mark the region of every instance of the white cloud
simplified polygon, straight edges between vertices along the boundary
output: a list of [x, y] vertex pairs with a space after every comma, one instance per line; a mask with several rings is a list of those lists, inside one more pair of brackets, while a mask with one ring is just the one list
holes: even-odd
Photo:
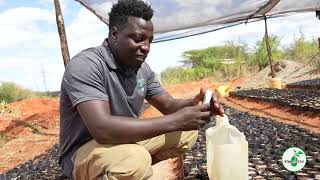
[[91, 34], [89, 33], [93, 33], [96, 32], [97, 29], [102, 28], [108, 29], [107, 25], [106, 25], [98, 19], [95, 15], [85, 8], [84, 7], [80, 9], [77, 16], [67, 28], [67, 30], [71, 33], [73, 37], [77, 38], [85, 36], [90, 36]]
[[108, 26], [98, 19], [95, 15], [85, 8], [81, 8], [77, 16], [72, 22], [66, 29], [67, 37], [68, 37], [69, 49], [72, 57], [74, 55], [80, 51], [89, 47], [100, 45], [102, 43], [103, 39], [107, 37], [108, 33]]
[[[42, 72], [42, 63], [46, 74], [47, 90], [59, 90], [61, 79], [64, 69], [61, 53], [59, 35], [56, 28], [54, 12], [45, 9], [20, 7], [4, 11], [0, 15], [0, 27], [7, 27], [5, 28], [0, 28], [0, 49], [6, 49], [7, 55], [0, 58], [0, 81], [12, 81], [23, 86], [31, 89], [45, 91]], [[67, 35], [69, 46], [71, 56], [88, 47], [93, 46], [100, 45], [108, 33], [107, 26], [103, 23], [88, 10], [82, 7], [78, 14], [71, 24], [66, 26]], [[24, 54], [21, 47], [27, 51]], [[17, 14], [22, 14], [21, 16], [17, 16]], [[22, 18], [13, 18], [15, 17], [20, 17]]]
[[10, 9], [5, 11], [0, 14], [0, 29], [0, 48], [8, 48], [28, 42], [32, 41], [41, 42], [42, 38], [43, 38], [41, 30], [38, 23], [41, 22], [48, 24], [54, 23], [55, 19], [51, 12], [45, 9], [35, 8], [20, 7], [18, 8]]
[[308, 39], [320, 37], [320, 32], [317, 30], [320, 29], [320, 22], [316, 17], [314, 12], [310, 13], [308, 13], [293, 15], [293, 16], [274, 19], [268, 21], [268, 28], [270, 29], [270, 33], [274, 33], [284, 37], [285, 39], [287, 36], [291, 37], [293, 33], [297, 36], [300, 36], [299, 31], [301, 30]]
[[[41, 3], [53, 3], [55, 1], [53, 0], [37, 0]], [[60, 3], [64, 1], [63, 0], [59, 0]]]
[[[37, 0], [40, 4], [47, 5], [51, 6], [53, 10], [54, 8], [54, 0]], [[65, 10], [67, 7], [67, 3], [68, 1], [63, 0], [59, 0], [60, 6], [62, 10]]]
[[1, 21], [1, 25], [9, 25], [13, 23], [13, 24], [17, 24], [17, 26], [25, 26], [31, 22], [32, 23], [36, 21], [41, 21], [54, 22], [55, 18], [56, 17], [52, 17], [52, 14], [47, 10], [39, 8], [27, 7], [20, 7], [11, 9], [5, 11], [0, 14]]
[[38, 43], [38, 47], [40, 44], [40, 47], [44, 48], [59, 49], [60, 47], [60, 41], [58, 31], [57, 29], [56, 32], [45, 32], [41, 34], [41, 39], [43, 39], [39, 42]]
[[[45, 73], [46, 84], [48, 90], [59, 90], [59, 87], [64, 69], [62, 61], [60, 63], [56, 62], [59, 60], [54, 61], [51, 59], [47, 59], [47, 57], [39, 57], [36, 62], [33, 58], [27, 57], [29, 58], [23, 57], [11, 57], [9, 58], [2, 58], [0, 62], [0, 72], [7, 72], [0, 75], [0, 82], [7, 81], [11, 81], [30, 89], [37, 90], [45, 91], [45, 85], [43, 81], [43, 77], [42, 72], [43, 70]], [[44, 68], [42, 70], [42, 63]], [[10, 69], [10, 71], [7, 70]]]
[[[92, 4], [92, 9], [94, 9], [95, 13], [99, 15], [103, 20], [104, 22], [108, 22], [109, 20], [109, 16], [108, 14], [111, 10], [113, 4], [117, 3], [117, 1], [113, 0], [112, 1], [104, 2], [103, 1], [95, 3], [94, 1]], [[91, 8], [91, 5], [90, 6]]]

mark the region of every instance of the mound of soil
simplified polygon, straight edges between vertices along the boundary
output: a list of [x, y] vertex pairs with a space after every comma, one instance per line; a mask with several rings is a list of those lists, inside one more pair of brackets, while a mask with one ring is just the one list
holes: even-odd
[[[320, 75], [310, 74], [309, 72], [313, 70], [313, 68], [309, 66], [305, 66], [302, 64], [297, 62], [285, 60], [283, 60], [278, 62], [274, 63], [274, 68], [276, 75], [276, 77], [281, 79], [284, 84], [287, 84], [305, 80], [319, 78], [320, 76]], [[268, 86], [268, 79], [271, 78], [271, 73], [270, 66], [268, 66], [255, 75], [254, 77], [247, 81], [246, 81], [242, 87], [242, 89], [263, 88]]]

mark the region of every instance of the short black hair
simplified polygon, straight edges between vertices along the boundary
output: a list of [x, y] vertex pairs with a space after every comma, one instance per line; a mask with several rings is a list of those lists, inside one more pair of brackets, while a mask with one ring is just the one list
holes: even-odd
[[119, 28], [123, 25], [127, 23], [128, 19], [129, 15], [130, 16], [141, 18], [147, 21], [151, 20], [154, 11], [153, 10], [150, 5], [145, 2], [141, 0], [119, 0], [117, 4], [113, 4], [111, 11], [109, 14], [109, 30], [115, 26], [115, 27]]

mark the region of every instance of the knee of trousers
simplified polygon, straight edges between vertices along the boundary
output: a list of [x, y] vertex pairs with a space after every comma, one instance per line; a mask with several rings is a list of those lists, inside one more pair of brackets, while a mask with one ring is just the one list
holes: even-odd
[[198, 135], [198, 130], [193, 130], [195, 131], [186, 131], [182, 133], [184, 133], [183, 138], [182, 138], [180, 143], [183, 145], [179, 148], [180, 150], [180, 151], [184, 152], [190, 149], [195, 143], [197, 139]]
[[115, 179], [133, 179], [131, 180], [140, 179], [146, 179], [152, 175], [152, 170], [151, 165], [152, 161], [150, 153], [142, 146], [135, 144], [124, 144], [115, 151], [110, 152], [107, 148], [96, 148], [92, 154], [88, 161], [83, 161], [74, 169], [73, 173], [74, 179], [95, 179], [100, 176], [106, 175], [112, 177]]
[[150, 153], [142, 146], [134, 144], [130, 144], [129, 146], [128, 144], [128, 154], [126, 158], [123, 163], [123, 166], [121, 166], [126, 168], [124, 170], [128, 176], [132, 176], [138, 179], [146, 178], [145, 177], [147, 173], [145, 172], [151, 170], [152, 159]]

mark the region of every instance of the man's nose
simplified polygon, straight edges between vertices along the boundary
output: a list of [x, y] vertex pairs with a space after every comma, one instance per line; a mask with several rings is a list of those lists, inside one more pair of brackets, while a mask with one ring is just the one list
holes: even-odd
[[150, 49], [150, 43], [145, 41], [141, 47], [141, 51], [145, 54], [149, 53]]

